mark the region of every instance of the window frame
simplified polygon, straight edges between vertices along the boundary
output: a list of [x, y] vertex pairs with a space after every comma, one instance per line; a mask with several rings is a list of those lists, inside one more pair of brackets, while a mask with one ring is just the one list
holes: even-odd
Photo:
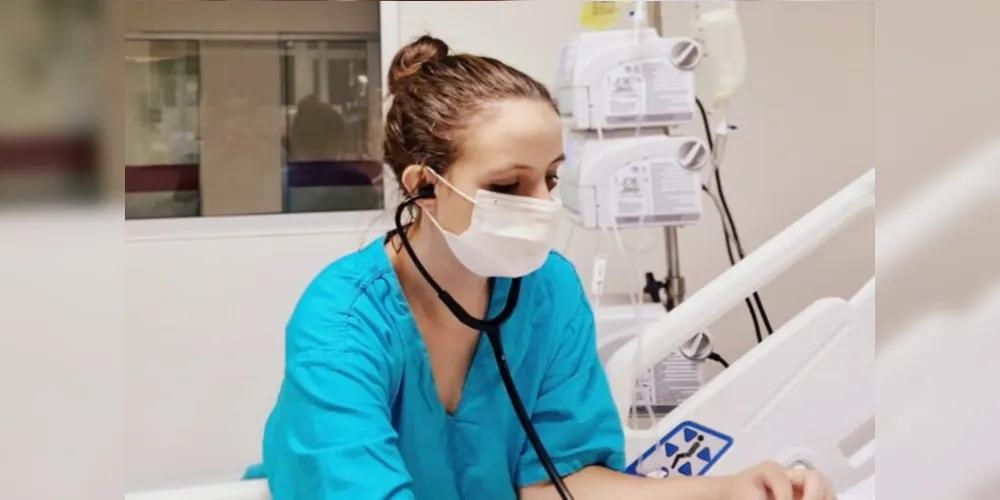
[[[372, 230], [381, 231], [392, 227], [395, 208], [402, 199], [395, 185], [395, 177], [383, 164], [383, 209], [376, 210], [305, 213], [281, 213], [247, 216], [223, 216], [125, 220], [125, 242], [167, 240], [211, 239], [238, 237], [275, 236], [366, 232]], [[290, 40], [327, 41], [364, 39], [356, 34], [340, 35], [333, 33], [250, 33], [172, 32], [168, 33], [136, 32], [125, 34], [125, 40], [185, 39], [202, 40]], [[370, 49], [375, 42], [379, 45], [381, 80], [385, 78], [392, 58], [401, 45], [399, 7], [396, 2], [380, 2], [379, 34], [369, 41], [369, 58], [374, 59], [376, 52]], [[387, 87], [384, 81], [381, 87], [382, 117], [388, 110]]]

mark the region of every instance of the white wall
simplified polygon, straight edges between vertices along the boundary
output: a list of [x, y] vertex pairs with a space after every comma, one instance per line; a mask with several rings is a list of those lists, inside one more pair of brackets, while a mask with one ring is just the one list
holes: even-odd
[[3, 498], [31, 500], [69, 499], [78, 500], [105, 500], [122, 495], [122, 390], [123, 358], [121, 260], [121, 211], [78, 213], [12, 213], [8, 210], [0, 211], [0, 443], [0, 478]]
[[[378, 230], [324, 229], [334, 217], [316, 216], [269, 234], [252, 229], [221, 231], [209, 227], [190, 237], [136, 238], [126, 241], [126, 276], [126, 487], [140, 489], [237, 477], [244, 465], [258, 460], [261, 429], [276, 392], [281, 372], [283, 326], [295, 301], [308, 280], [328, 262], [358, 247], [360, 241]], [[745, 130], [731, 141], [726, 175], [729, 197], [747, 247], [754, 247], [873, 164], [871, 8], [866, 4], [843, 2], [796, 7], [792, 2], [749, 4], [743, 12], [750, 53], [750, 74], [747, 87], [736, 103], [734, 119]], [[488, 54], [506, 61], [549, 83], [553, 77], [558, 49], [578, 27], [576, 0], [533, 2], [399, 2], [399, 16], [384, 19], [404, 41], [428, 31], [460, 50]], [[785, 318], [818, 296], [851, 294], [873, 271], [871, 225], [855, 228], [764, 292], [775, 320]], [[720, 229], [711, 212], [705, 225], [682, 231], [682, 259], [693, 290], [726, 266]], [[737, 310], [718, 325], [721, 351], [732, 359], [745, 350], [752, 336], [744, 311]], [[655, 231], [630, 237], [629, 246], [651, 248], [638, 259], [643, 271], [664, 272], [662, 240]], [[577, 232], [567, 252], [587, 279], [596, 237]], [[626, 291], [625, 272], [611, 270], [610, 292]], [[211, 226], [258, 225], [242, 219], [203, 221]], [[156, 233], [156, 227], [129, 225], [132, 232]], [[266, 225], [280, 227], [284, 216], [274, 216]]]
[[177, 483], [239, 477], [243, 467], [259, 459], [262, 427], [277, 391], [282, 369], [284, 324], [302, 290], [311, 278], [333, 259], [360, 247], [360, 232], [347, 230], [273, 236], [258, 235], [128, 242], [126, 246], [125, 286], [128, 292], [125, 320], [126, 330], [126, 482], [129, 489], [169, 486]]

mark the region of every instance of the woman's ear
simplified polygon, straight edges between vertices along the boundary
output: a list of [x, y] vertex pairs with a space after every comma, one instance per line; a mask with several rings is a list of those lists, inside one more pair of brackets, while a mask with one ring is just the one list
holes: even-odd
[[423, 167], [419, 165], [410, 165], [403, 170], [400, 180], [405, 194], [407, 197], [416, 195], [420, 189], [424, 187], [426, 183], [423, 172]]
[[[434, 183], [425, 172], [425, 167], [420, 165], [410, 165], [403, 171], [401, 180], [406, 196], [415, 196], [424, 191], [425, 196], [419, 197], [415, 203], [421, 208], [426, 209], [434, 206]], [[430, 191], [430, 196], [426, 195], [426, 191]]]

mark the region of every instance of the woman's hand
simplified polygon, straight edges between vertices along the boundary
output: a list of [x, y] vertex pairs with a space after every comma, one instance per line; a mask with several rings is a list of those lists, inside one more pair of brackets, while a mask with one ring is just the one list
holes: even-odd
[[765, 462], [734, 476], [721, 478], [721, 493], [718, 500], [836, 500], [836, 495], [828, 481], [822, 476], [814, 471], [801, 469], [787, 469], [774, 462]]
[[[820, 475], [812, 471], [786, 469], [775, 463], [764, 463], [733, 476], [703, 476], [691, 477], [677, 476], [660, 479], [654, 479], [624, 474], [598, 466], [588, 467], [566, 478], [566, 484], [577, 500], [590, 500], [620, 498], [630, 499], [634, 498], [662, 500], [835, 500], [835, 496], [827, 481]], [[518, 497], [522, 500], [559, 500], [559, 495], [552, 486], [548, 482], [520, 489]]]

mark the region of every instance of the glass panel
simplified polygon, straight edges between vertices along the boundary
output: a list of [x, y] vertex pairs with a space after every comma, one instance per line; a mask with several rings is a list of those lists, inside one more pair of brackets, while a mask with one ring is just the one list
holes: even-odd
[[306, 40], [276, 42], [227, 40], [131, 40], [126, 43], [126, 215], [127, 219], [382, 209], [383, 200], [381, 152], [372, 135], [379, 129], [381, 109], [372, 109], [371, 95], [381, 95], [369, 74], [371, 59], [378, 60], [379, 46], [367, 42]]
[[127, 219], [143, 218], [196, 216], [200, 214], [199, 62], [198, 58], [199, 44], [195, 41], [127, 41], [125, 63], [125, 210]]
[[[292, 103], [286, 110], [287, 123], [284, 207], [286, 212], [310, 212], [381, 209], [383, 205], [383, 186], [381, 180], [381, 156], [369, 136], [369, 122], [373, 114], [369, 107], [369, 94], [380, 90], [370, 88], [367, 44], [363, 42], [319, 42], [289, 41], [284, 44], [285, 54], [295, 75], [285, 78], [285, 102]], [[380, 116], [380, 110], [375, 110], [374, 116]]]

